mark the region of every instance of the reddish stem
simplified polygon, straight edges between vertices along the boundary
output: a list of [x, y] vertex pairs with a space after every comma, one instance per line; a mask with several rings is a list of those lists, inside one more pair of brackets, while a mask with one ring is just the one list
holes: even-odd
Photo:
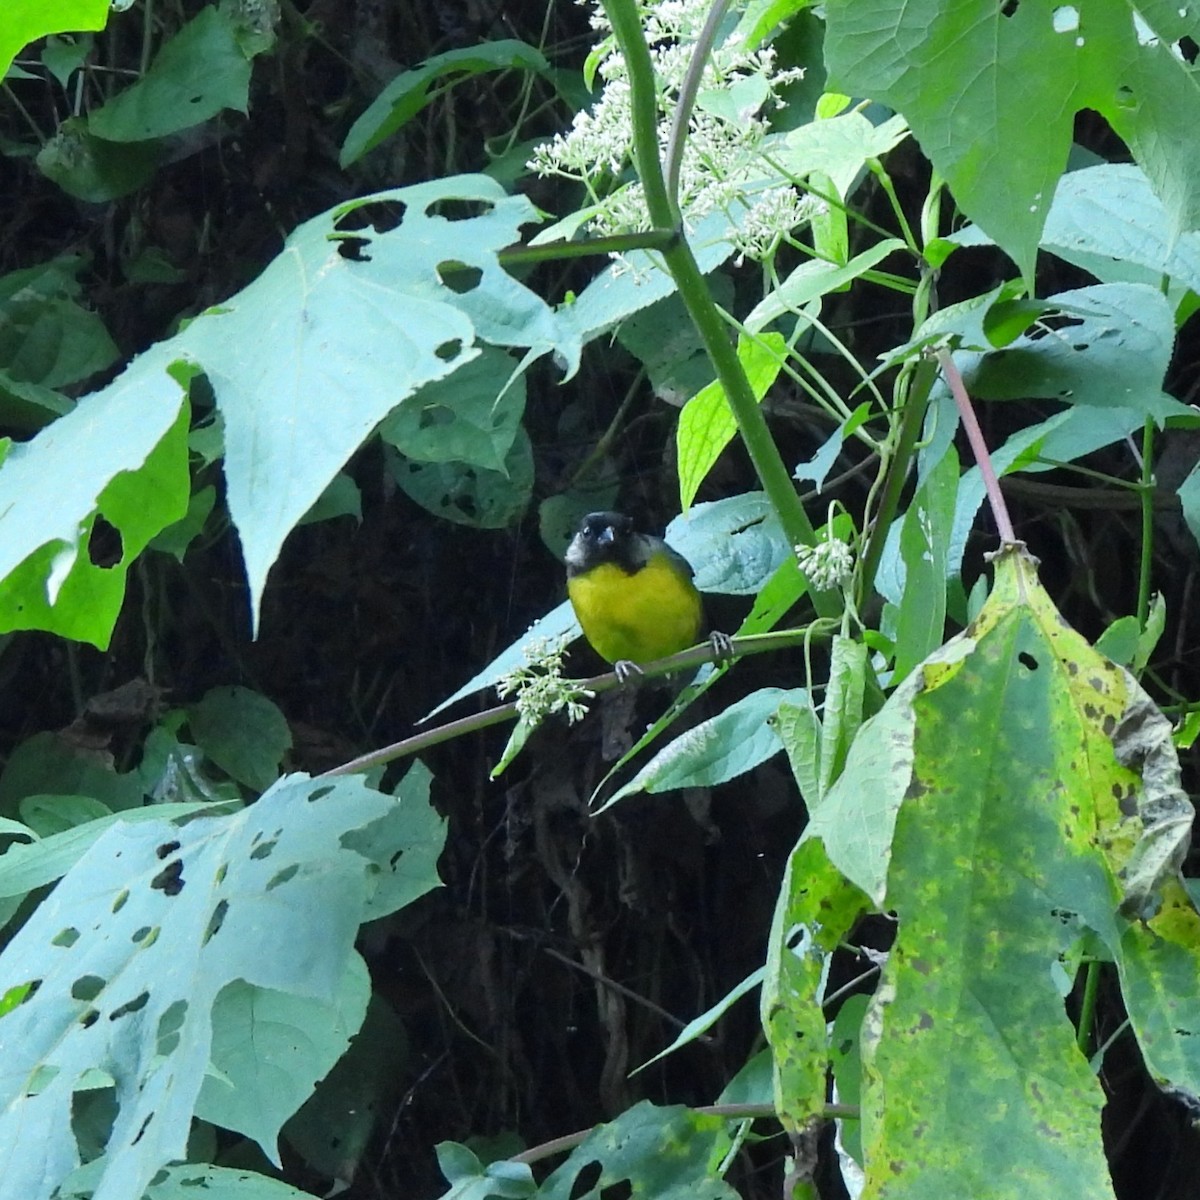
[[1000, 537], [1003, 545], [1015, 543], [1016, 538], [998, 480], [991, 462], [990, 455], [962, 377], [949, 351], [943, 348], [937, 351], [937, 359], [953, 395], [973, 453], [982, 475], [986, 491]]

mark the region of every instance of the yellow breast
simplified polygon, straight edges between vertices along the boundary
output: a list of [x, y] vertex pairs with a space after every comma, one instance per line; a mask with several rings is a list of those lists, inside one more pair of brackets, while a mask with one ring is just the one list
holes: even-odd
[[606, 562], [568, 580], [568, 593], [587, 640], [608, 663], [627, 659], [640, 664], [675, 653], [696, 642], [702, 622], [701, 596], [693, 584], [663, 554], [657, 554], [635, 574], [628, 574], [615, 564]]

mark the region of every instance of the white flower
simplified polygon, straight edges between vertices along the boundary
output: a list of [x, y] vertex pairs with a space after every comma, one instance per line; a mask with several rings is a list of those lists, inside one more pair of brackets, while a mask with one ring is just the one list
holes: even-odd
[[[689, 229], [711, 211], [732, 209], [738, 202], [753, 215], [753, 230], [737, 243], [743, 256], [757, 257], [774, 251], [780, 238], [813, 213], [791, 188], [778, 188], [770, 201], [747, 194], [773, 174], [761, 158], [768, 131], [766, 112], [780, 105], [779, 90], [804, 74], [801, 70], [774, 71], [774, 51], [768, 47], [750, 51], [736, 34], [714, 48], [704, 66], [698, 98], [690, 115], [679, 175], [678, 204]], [[605, 39], [596, 73], [605, 86], [594, 107], [575, 116], [571, 129], [536, 149], [528, 166], [542, 176], [557, 175], [583, 184], [599, 209], [589, 220], [589, 231], [600, 236], [641, 231], [650, 225], [641, 184], [619, 182], [632, 160], [632, 109], [626, 66], [598, 3], [590, 23]], [[658, 84], [660, 154], [667, 146], [681, 87], [695, 57], [695, 43], [705, 23], [711, 0], [660, 0], [642, 5], [643, 26]]]
[[831, 536], [813, 546], [798, 545], [794, 548], [800, 570], [808, 579], [814, 588], [822, 591], [843, 586], [851, 580], [854, 564], [853, 552], [850, 545]]
[[594, 698], [594, 693], [576, 686], [575, 681], [562, 678], [562, 659], [567, 643], [565, 635], [554, 639], [535, 638], [521, 648], [525, 663], [502, 676], [495, 685], [501, 699], [515, 692], [517, 712], [530, 726], [535, 726], [554, 713], [566, 711], [569, 723], [580, 721], [587, 711], [586, 700]]

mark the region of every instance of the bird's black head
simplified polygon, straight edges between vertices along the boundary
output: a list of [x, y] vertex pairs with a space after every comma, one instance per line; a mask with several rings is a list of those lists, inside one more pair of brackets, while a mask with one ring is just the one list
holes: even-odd
[[603, 511], [591, 513], [584, 517], [576, 534], [567, 550], [566, 559], [569, 575], [578, 574], [604, 562], [613, 562], [631, 572], [638, 568], [635, 561], [636, 535], [632, 519], [618, 512]]

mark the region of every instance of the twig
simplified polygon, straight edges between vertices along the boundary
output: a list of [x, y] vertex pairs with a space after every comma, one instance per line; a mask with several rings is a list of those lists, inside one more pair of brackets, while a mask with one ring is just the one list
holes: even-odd
[[1002, 544], [1007, 546], [1017, 541], [999, 483], [990, 459], [990, 455], [971, 402], [960, 373], [949, 351], [943, 347], [937, 351], [936, 357], [953, 395], [966, 433], [984, 482], [986, 491]]

